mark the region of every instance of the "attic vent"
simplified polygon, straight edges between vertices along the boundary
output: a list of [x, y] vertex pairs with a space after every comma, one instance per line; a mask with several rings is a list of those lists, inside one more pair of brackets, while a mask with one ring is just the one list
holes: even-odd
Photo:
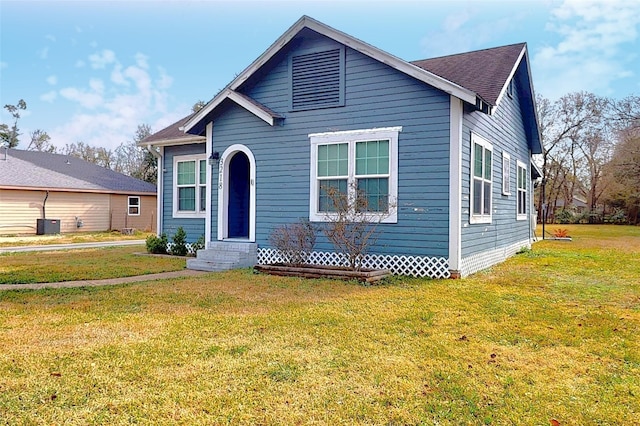
[[294, 56], [291, 61], [292, 81], [292, 110], [300, 110], [340, 106], [344, 105], [344, 49], [339, 48], [334, 50], [316, 52]]

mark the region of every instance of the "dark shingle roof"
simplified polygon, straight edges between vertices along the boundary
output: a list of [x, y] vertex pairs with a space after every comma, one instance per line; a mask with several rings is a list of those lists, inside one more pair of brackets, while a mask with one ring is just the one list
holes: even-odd
[[140, 146], [155, 142], [162, 141], [182, 139], [193, 139], [194, 135], [185, 134], [185, 132], [180, 128], [196, 113], [192, 113], [185, 117], [172, 124], [161, 130], [148, 136], [138, 143]]
[[524, 42], [516, 44], [452, 55], [410, 62], [413, 64], [459, 85], [476, 93], [486, 102], [493, 106], [497, 106], [497, 100], [509, 77], [517, 64], [518, 59], [526, 45]]
[[34, 188], [76, 190], [86, 192], [143, 193], [156, 193], [156, 186], [152, 184], [108, 169], [71, 156], [34, 151], [29, 151], [10, 149], [6, 150], [6, 161], [4, 148], [0, 148], [0, 187], [23, 187]]

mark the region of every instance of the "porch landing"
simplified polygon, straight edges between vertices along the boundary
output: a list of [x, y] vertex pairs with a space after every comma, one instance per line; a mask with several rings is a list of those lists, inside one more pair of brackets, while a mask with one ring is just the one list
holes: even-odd
[[218, 241], [211, 242], [209, 248], [202, 250], [198, 250], [195, 259], [187, 259], [187, 269], [206, 271], [222, 271], [240, 268], [251, 267], [257, 264], [257, 243], [242, 242], [234, 241]]

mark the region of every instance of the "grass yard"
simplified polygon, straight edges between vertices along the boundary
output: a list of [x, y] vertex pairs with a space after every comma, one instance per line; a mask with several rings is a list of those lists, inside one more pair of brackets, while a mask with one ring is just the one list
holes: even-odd
[[89, 280], [113, 278], [180, 270], [186, 267], [186, 258], [143, 256], [134, 253], [145, 253], [145, 246], [120, 246], [112, 247], [55, 251], [0, 253], [0, 284], [36, 283], [81, 280]]
[[640, 227], [567, 226], [574, 241], [545, 241], [497, 267], [462, 280], [393, 279], [388, 285], [367, 287], [352, 283], [255, 275], [248, 270], [203, 275], [199, 277], [99, 288], [0, 292], [0, 419], [9, 424], [305, 424], [508, 424], [615, 425], [640, 425]]

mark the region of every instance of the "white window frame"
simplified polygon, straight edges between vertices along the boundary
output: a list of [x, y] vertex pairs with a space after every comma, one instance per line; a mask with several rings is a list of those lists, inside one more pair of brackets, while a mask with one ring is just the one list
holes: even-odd
[[510, 156], [507, 152], [503, 151], [502, 156], [502, 195], [511, 195], [510, 180], [510, 174], [511, 170], [510, 167], [511, 163], [510, 160]]
[[[470, 224], [486, 224], [492, 222], [493, 198], [493, 166], [495, 162], [494, 159], [495, 158], [492, 144], [488, 141], [475, 133], [471, 133], [471, 144], [470, 181], [470, 207], [469, 211], [470, 217]], [[483, 147], [482, 178], [480, 178], [482, 182], [481, 187], [483, 191], [480, 198], [482, 204], [484, 201], [484, 191], [485, 183], [490, 183], [490, 195], [489, 199], [490, 205], [488, 209], [489, 213], [484, 213], [484, 203], [480, 207], [481, 214], [474, 214], [474, 179], [478, 179], [474, 176], [475, 158], [475, 150], [474, 148], [476, 144]], [[490, 151], [491, 153], [491, 162], [490, 179], [488, 180], [484, 178], [484, 171], [485, 167], [484, 154], [485, 150]]]
[[389, 140], [389, 172], [388, 176], [389, 198], [389, 211], [380, 213], [371, 212], [367, 214], [372, 220], [381, 223], [397, 223], [398, 175], [398, 135], [402, 130], [402, 126], [392, 127], [309, 134], [311, 154], [310, 167], [310, 201], [309, 220], [315, 222], [322, 222], [331, 221], [332, 213], [319, 211], [318, 200], [319, 196], [318, 191], [317, 161], [318, 147], [322, 145], [348, 143], [348, 167], [347, 186], [350, 197], [356, 197], [353, 193], [356, 180], [355, 153], [356, 142], [363, 142], [381, 140]]
[[[517, 170], [516, 185], [517, 194], [516, 201], [516, 220], [528, 220], [527, 207], [528, 202], [527, 193], [528, 192], [527, 185], [528, 178], [527, 171], [527, 165], [521, 161], [517, 161], [517, 165], [516, 172]], [[520, 172], [522, 169], [524, 172], [524, 188], [520, 188]], [[523, 198], [523, 202], [524, 212], [520, 212], [520, 205], [521, 195]]]
[[[130, 216], [140, 216], [141, 212], [141, 197], [139, 196], [128, 196], [127, 205], [127, 215]], [[131, 202], [132, 199], [136, 199], [138, 200], [138, 204], [136, 205], [132, 205]], [[137, 208], [137, 213], [131, 213], [131, 208], [133, 207]]]
[[[204, 161], [204, 167], [208, 167], [206, 159], [206, 154], [197, 154], [193, 155], [189, 155], [173, 156], [173, 218], [205, 218], [207, 208], [201, 209], [200, 190], [201, 186], [206, 188], [206, 182], [200, 182], [200, 173], [201, 161]], [[183, 162], [188, 162], [190, 161], [195, 161], [196, 165], [195, 175], [195, 211], [187, 210], [189, 211], [178, 210], [178, 185], [177, 181], [178, 177], [178, 163]]]

